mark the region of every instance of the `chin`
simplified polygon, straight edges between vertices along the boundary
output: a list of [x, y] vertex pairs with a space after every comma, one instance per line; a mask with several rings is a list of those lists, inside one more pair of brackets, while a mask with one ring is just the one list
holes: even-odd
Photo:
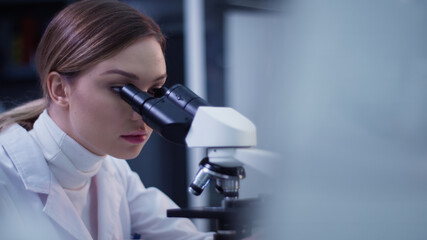
[[141, 152], [137, 151], [139, 152], [134, 153], [136, 152], [127, 152], [123, 153], [111, 154], [110, 155], [116, 158], [123, 159], [127, 160], [136, 158], [139, 154]]
[[146, 144], [142, 144], [138, 145], [134, 145], [129, 147], [129, 146], [116, 147], [107, 153], [107, 154], [116, 158], [126, 159], [133, 159], [137, 157], [141, 153], [142, 147]]

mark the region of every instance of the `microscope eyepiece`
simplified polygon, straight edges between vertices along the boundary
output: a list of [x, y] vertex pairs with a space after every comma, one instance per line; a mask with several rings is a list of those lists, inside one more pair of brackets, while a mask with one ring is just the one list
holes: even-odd
[[164, 88], [157, 89], [150, 93], [142, 91], [133, 85], [131, 84], [127, 84], [120, 89], [120, 97], [130, 105], [132, 109], [141, 115], [143, 119], [143, 121], [155, 131], [165, 138], [175, 143], [181, 144], [185, 144], [185, 138], [190, 127], [193, 117], [188, 113], [164, 96], [168, 89]]
[[145, 103], [148, 100], [154, 98], [149, 93], [141, 91], [133, 85], [131, 84], [127, 84], [129, 85], [126, 85], [120, 89], [120, 94], [121, 98], [131, 105], [132, 108], [137, 112], [141, 114], [142, 112], [142, 107]]

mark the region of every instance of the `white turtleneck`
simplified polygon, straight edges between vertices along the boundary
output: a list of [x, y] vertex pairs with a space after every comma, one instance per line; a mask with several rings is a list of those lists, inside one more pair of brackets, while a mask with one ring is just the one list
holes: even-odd
[[56, 178], [66, 193], [73, 204], [77, 212], [95, 240], [97, 237], [97, 198], [96, 183], [91, 180], [93, 176], [97, 173], [101, 166], [105, 157], [96, 155], [86, 149], [69, 136], [57, 126], [55, 122], [51, 119], [45, 109], [34, 124], [33, 130], [29, 131], [31, 135], [39, 145], [50, 168]]

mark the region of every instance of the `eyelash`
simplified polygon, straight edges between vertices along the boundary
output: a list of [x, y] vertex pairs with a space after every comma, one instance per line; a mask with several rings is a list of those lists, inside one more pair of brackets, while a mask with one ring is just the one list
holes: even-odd
[[121, 90], [122, 87], [120, 86], [115, 86], [111, 87], [111, 90], [117, 94], [119, 94]]

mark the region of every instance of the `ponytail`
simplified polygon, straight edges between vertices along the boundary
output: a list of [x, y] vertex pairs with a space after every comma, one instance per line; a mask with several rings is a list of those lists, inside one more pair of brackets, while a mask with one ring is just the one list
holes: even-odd
[[0, 132], [7, 127], [15, 123], [17, 123], [23, 127], [28, 131], [32, 129], [35, 121], [47, 106], [47, 102], [46, 98], [39, 98], [41, 99], [34, 100], [14, 108], [8, 111], [4, 112], [0, 114]]

